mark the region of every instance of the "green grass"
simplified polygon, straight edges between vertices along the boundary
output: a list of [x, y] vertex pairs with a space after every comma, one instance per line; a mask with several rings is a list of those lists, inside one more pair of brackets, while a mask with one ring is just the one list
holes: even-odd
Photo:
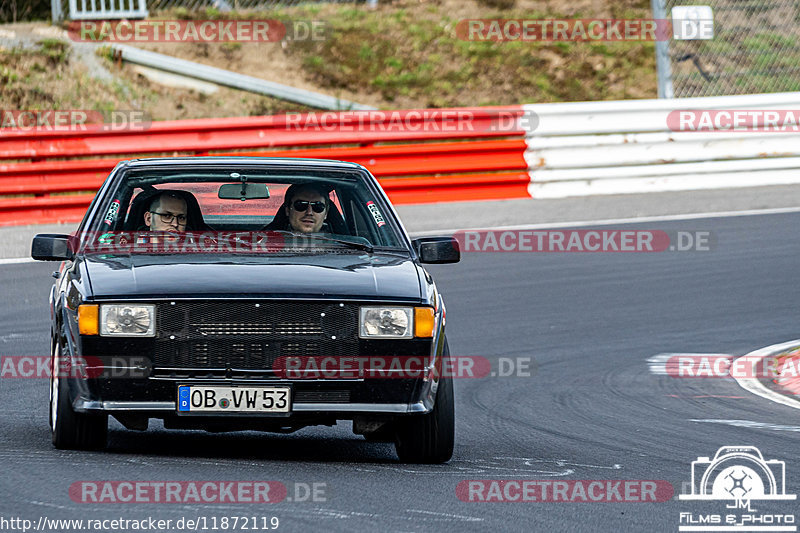
[[[374, 12], [359, 5], [324, 5], [285, 7], [264, 12], [226, 13], [227, 18], [270, 18], [288, 22], [295, 20], [322, 20], [326, 25], [326, 39], [321, 41], [293, 41], [286, 44], [285, 51], [320, 90], [335, 93], [342, 90], [374, 94], [380, 97], [385, 107], [410, 106], [471, 106], [484, 101], [506, 104], [535, 102], [656, 97], [656, 75], [653, 43], [631, 42], [495, 42], [468, 41], [458, 37], [456, 28], [460, 18], [435, 2], [399, 1], [382, 5]], [[592, 13], [565, 13], [553, 10], [527, 10], [515, 7], [516, 1], [489, 0], [476, 3], [476, 8], [482, 10], [481, 18], [554, 18], [592, 17]], [[649, 18], [649, 3], [643, 2], [641, 7], [611, 7], [616, 17]], [[182, 16], [203, 19], [216, 14], [206, 10], [178, 13]]]
[[48, 38], [38, 41], [39, 50], [49, 61], [53, 66], [63, 62], [67, 61], [69, 53], [69, 45], [64, 41], [57, 39]]

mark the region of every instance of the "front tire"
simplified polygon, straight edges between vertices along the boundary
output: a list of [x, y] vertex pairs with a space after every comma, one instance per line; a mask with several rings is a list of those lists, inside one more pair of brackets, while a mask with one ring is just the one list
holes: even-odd
[[[454, 398], [452, 376], [442, 376], [439, 380], [434, 407], [431, 412], [424, 415], [411, 416], [397, 419], [397, 428], [395, 444], [395, 448], [400, 461], [408, 463], [424, 463], [433, 464], [446, 462], [452, 457], [454, 445], [455, 427]], [[449, 358], [449, 349], [445, 340], [445, 347], [442, 357]]]
[[61, 368], [61, 348], [59, 340], [55, 338], [52, 356], [51, 367], [52, 371], [50, 385], [50, 426], [53, 445], [59, 449], [100, 449], [106, 447], [107, 437], [108, 419], [107, 415], [76, 413], [71, 406], [69, 399], [68, 380]]

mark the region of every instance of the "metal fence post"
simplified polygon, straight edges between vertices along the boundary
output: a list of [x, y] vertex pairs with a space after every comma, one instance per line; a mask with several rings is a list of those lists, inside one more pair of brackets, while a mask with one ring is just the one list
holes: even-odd
[[[659, 98], [674, 98], [671, 67], [669, 55], [669, 36], [664, 36], [668, 39], [657, 38], [655, 45], [656, 60], [658, 83], [658, 94]], [[653, 14], [653, 18], [660, 21], [665, 21], [667, 18], [664, 0], [651, 0]], [[658, 25], [661, 26], [663, 22]]]
[[60, 23], [63, 19], [62, 3], [61, 0], [51, 0], [51, 19], [53, 24]]

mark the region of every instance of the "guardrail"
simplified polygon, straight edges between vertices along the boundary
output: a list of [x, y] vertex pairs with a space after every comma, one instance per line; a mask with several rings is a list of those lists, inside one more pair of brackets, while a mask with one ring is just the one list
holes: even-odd
[[697, 131], [673, 131], [668, 124], [668, 116], [676, 110], [715, 111], [749, 110], [754, 111], [776, 110], [793, 111], [800, 117], [800, 92], [719, 97], [529, 105], [524, 106], [528, 125], [526, 159], [529, 163], [531, 180], [528, 191], [534, 199], [596, 194], [611, 194], [788, 184], [800, 182], [800, 132], [738, 131], [733, 130]]
[[145, 128], [111, 132], [100, 126], [87, 126], [86, 131], [0, 130], [0, 225], [77, 221], [81, 218], [92, 196], [83, 193], [96, 190], [120, 159], [158, 155], [240, 155], [274, 157], [311, 157], [346, 160], [362, 164], [372, 170], [394, 203], [414, 203], [527, 197], [529, 179], [525, 157], [525, 131], [520, 122], [523, 110], [519, 107], [396, 111], [391, 112], [365, 111], [220, 119], [206, 119], [154, 122]]
[[800, 183], [800, 132], [740, 131], [672, 131], [667, 119], [675, 110], [792, 110], [800, 119], [800, 93], [586, 103], [541, 104], [512, 107], [435, 110], [327, 112], [320, 114], [155, 122], [140, 131], [106, 131], [100, 126], [84, 132], [0, 130], [0, 225], [79, 220], [94, 192], [119, 159], [156, 155], [235, 155], [315, 157], [354, 161], [371, 169], [395, 204], [519, 198], [549, 198], [595, 194], [614, 194]]
[[298, 103], [318, 109], [339, 110], [372, 110], [376, 108], [327, 95], [258, 78], [154, 52], [143, 50], [133, 46], [112, 44], [111, 48], [122, 60], [172, 74], [189, 77], [216, 84]]

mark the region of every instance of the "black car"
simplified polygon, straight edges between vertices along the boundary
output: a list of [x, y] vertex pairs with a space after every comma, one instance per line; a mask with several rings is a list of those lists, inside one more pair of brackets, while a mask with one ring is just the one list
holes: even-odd
[[63, 261], [50, 295], [53, 367], [50, 400], [50, 418], [53, 442], [57, 448], [87, 449], [105, 447], [109, 414], [130, 430], [146, 430], [150, 418], [162, 419], [167, 429], [250, 430], [289, 432], [311, 425], [333, 425], [339, 420], [353, 420], [353, 431], [371, 441], [394, 442], [399, 459], [408, 462], [444, 462], [451, 458], [454, 441], [454, 397], [445, 327], [445, 305], [430, 275], [420, 264], [459, 262], [459, 244], [450, 236], [410, 239], [377, 180], [360, 164], [310, 159], [211, 157], [146, 159], [120, 162], [102, 185], [75, 234], [69, 235], [37, 234], [32, 243], [33, 259]]

